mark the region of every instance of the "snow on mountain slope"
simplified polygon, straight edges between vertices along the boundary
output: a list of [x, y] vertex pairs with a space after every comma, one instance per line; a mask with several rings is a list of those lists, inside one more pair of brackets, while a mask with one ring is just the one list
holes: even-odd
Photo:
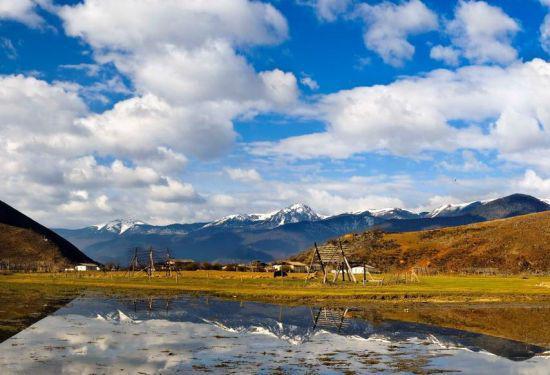
[[528, 195], [516, 193], [508, 196], [494, 199], [480, 201], [476, 201], [458, 204], [450, 204], [439, 207], [428, 214], [427, 217], [433, 218], [440, 217], [453, 217], [467, 215], [475, 215], [489, 219], [501, 218], [531, 213], [544, 211], [549, 209], [548, 204], [543, 200]]
[[241, 226], [254, 223], [263, 220], [263, 215], [259, 214], [236, 214], [230, 215], [224, 217], [220, 219], [207, 224], [203, 227], [227, 226], [230, 227], [237, 226]]
[[388, 220], [393, 219], [399, 219], [401, 220], [417, 218], [420, 216], [418, 214], [410, 211], [398, 208], [385, 208], [387, 209], [369, 210], [370, 214], [375, 217]]
[[119, 234], [122, 234], [128, 230], [141, 225], [147, 225], [145, 222], [133, 219], [117, 219], [103, 224], [95, 225], [98, 231], [106, 231]]
[[480, 201], [472, 201], [474, 202], [469, 202], [457, 204], [447, 204], [437, 208], [430, 212], [427, 216], [431, 218], [440, 217], [444, 217], [460, 215], [462, 212], [468, 208], [471, 208], [484, 204]]
[[238, 227], [251, 225], [276, 228], [275, 227], [290, 223], [296, 223], [304, 221], [315, 221], [323, 219], [308, 206], [303, 204], [295, 204], [283, 209], [269, 213], [261, 214], [246, 214], [230, 215], [221, 219], [205, 225], [204, 227]]
[[263, 221], [275, 224], [278, 226], [290, 223], [296, 223], [304, 221], [315, 221], [320, 220], [323, 218], [313, 211], [309, 206], [302, 204], [295, 204], [271, 214], [266, 218]]

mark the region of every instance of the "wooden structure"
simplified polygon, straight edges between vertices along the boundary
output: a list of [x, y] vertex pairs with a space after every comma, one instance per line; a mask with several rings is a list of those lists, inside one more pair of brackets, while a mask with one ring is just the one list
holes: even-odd
[[336, 282], [341, 272], [342, 276], [342, 281], [345, 281], [347, 275], [349, 281], [358, 282], [353, 274], [351, 266], [345, 253], [349, 251], [349, 246], [343, 246], [342, 242], [339, 239], [337, 244], [328, 242], [325, 245], [319, 246], [315, 243], [311, 260], [306, 278], [306, 282], [310, 278], [311, 270], [318, 265], [323, 273], [323, 283], [327, 282], [329, 270], [331, 268], [336, 270], [332, 282]]
[[356, 275], [359, 268], [363, 276], [362, 281], [365, 285], [367, 281], [379, 283], [381, 280], [375, 279], [368, 270], [375, 270], [375, 268], [361, 261], [349, 261], [348, 256], [351, 252], [349, 245], [343, 244], [340, 239], [338, 242], [327, 242], [326, 244], [319, 246], [315, 243], [310, 264], [306, 278], [306, 282], [310, 279], [313, 273], [318, 270], [323, 273], [323, 283], [327, 283], [329, 272], [333, 273], [333, 277], [332, 282], [336, 282], [341, 272], [342, 281], [346, 281], [346, 275], [348, 280], [357, 283]]
[[154, 250], [151, 246], [146, 250], [135, 247], [133, 255], [128, 268], [128, 275], [131, 276], [137, 271], [144, 271], [149, 278], [152, 277], [157, 268], [165, 271], [167, 276], [171, 276], [174, 271], [176, 274], [176, 279], [179, 275], [179, 271], [176, 267], [176, 262], [170, 257], [170, 253], [168, 249], [166, 251]]

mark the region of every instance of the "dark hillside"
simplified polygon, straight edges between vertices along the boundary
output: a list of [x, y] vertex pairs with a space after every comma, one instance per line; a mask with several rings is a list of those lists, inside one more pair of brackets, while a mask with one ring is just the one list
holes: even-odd
[[83, 253], [79, 249], [59, 235], [38, 223], [0, 200], [0, 262], [6, 267], [33, 270], [50, 270], [62, 268], [67, 265], [94, 261]]

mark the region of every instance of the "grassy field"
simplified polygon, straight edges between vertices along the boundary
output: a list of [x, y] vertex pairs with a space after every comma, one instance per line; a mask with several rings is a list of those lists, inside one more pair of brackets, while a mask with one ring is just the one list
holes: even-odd
[[375, 301], [451, 303], [456, 302], [480, 302], [484, 303], [516, 301], [521, 302], [550, 302], [550, 277], [520, 276], [423, 276], [418, 283], [379, 286], [372, 284], [367, 285], [347, 283], [330, 284], [324, 285], [317, 281], [304, 282], [304, 274], [292, 274], [287, 278], [275, 279], [268, 273], [233, 272], [217, 271], [189, 271], [181, 273], [177, 280], [173, 277], [169, 278], [159, 273], [150, 280], [144, 273], [129, 277], [123, 272], [104, 273], [100, 272], [56, 274], [29, 274], [17, 273], [9, 275], [0, 275], [0, 284], [19, 285], [30, 285], [34, 284], [86, 288], [102, 288], [119, 293], [144, 292], [144, 291], [173, 293], [186, 292], [207, 293], [222, 297], [274, 302], [297, 303], [312, 303], [326, 305], [359, 305]]

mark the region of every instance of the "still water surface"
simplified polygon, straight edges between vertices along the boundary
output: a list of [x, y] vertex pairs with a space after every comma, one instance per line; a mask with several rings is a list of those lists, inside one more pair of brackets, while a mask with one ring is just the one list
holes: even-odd
[[84, 296], [77, 299], [0, 344], [0, 374], [7, 374], [108, 374], [231, 373], [412, 373], [521, 374], [550, 374], [550, 353], [546, 345], [538, 345], [431, 325], [391, 320], [368, 319], [363, 311], [343, 308], [285, 307], [271, 304], [231, 301], [202, 297], [126, 299], [97, 296]]

